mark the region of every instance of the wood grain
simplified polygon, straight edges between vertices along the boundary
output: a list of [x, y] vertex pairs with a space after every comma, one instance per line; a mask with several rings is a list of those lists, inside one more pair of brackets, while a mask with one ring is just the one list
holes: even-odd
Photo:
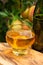
[[12, 53], [12, 48], [9, 48], [11, 47], [7, 44], [2, 43], [1, 45], [0, 43], [0, 63], [4, 65], [43, 65], [43, 53], [41, 53], [32, 49], [27, 50], [29, 51], [27, 55], [21, 56], [17, 56]]

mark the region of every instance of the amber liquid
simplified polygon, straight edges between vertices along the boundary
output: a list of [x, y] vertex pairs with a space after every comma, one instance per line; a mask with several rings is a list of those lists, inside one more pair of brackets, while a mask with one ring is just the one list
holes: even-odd
[[24, 30], [26, 31], [21, 30], [23, 31], [15, 31], [11, 30], [13, 31], [8, 31], [6, 35], [6, 40], [10, 46], [14, 49], [19, 50], [20, 49], [21, 50], [26, 49], [32, 45], [34, 43], [35, 39], [34, 33], [30, 32], [28, 34], [28, 31]]

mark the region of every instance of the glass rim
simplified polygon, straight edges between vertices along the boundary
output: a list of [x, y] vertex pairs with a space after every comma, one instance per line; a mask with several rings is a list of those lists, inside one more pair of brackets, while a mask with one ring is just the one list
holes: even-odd
[[[9, 35], [12, 34], [11, 31], [7, 31], [6, 36], [10, 38], [17, 39], [21, 40], [19, 39], [25, 40], [34, 38], [35, 36], [34, 32], [31, 31], [29, 32], [29, 30], [27, 30], [29, 33], [27, 35], [22, 35], [22, 34], [14, 37], [14, 36]], [[20, 31], [19, 30], [19, 32], [20, 32]], [[21, 37], [20, 38], [20, 36], [21, 36]], [[23, 37], [24, 37], [24, 38], [23, 39]]]

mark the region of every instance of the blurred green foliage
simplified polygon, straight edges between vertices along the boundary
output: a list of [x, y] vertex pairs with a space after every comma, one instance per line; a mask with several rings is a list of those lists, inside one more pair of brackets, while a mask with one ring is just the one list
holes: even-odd
[[8, 25], [7, 27], [8, 20], [12, 20], [9, 18], [13, 16], [10, 15], [14, 15], [15, 17], [15, 15], [19, 16], [21, 12], [25, 9], [27, 9], [25, 8], [32, 5], [34, 0], [9, 0], [5, 2], [3, 2], [0, 0], [0, 42], [5, 42], [5, 38], [6, 32], [8, 29]]

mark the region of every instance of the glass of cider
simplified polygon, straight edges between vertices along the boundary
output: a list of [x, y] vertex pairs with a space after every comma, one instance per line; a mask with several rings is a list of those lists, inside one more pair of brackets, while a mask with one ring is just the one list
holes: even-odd
[[35, 41], [35, 34], [30, 30], [9, 30], [8, 32], [7, 30], [6, 36], [6, 40], [9, 45], [13, 48], [13, 53], [17, 55], [24, 55], [28, 53], [28, 50], [32, 45]]

